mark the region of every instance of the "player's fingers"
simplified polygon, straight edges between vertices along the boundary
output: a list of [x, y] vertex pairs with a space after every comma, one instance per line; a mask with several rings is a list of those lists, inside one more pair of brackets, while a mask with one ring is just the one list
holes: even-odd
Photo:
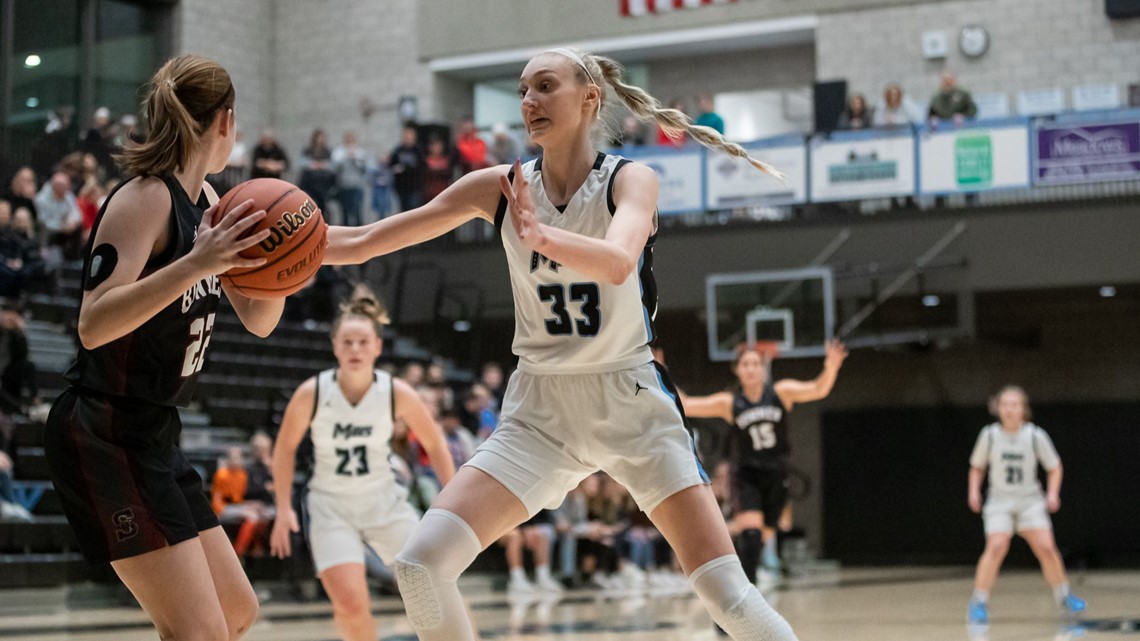
[[242, 258], [238, 258], [231, 262], [230, 267], [231, 269], [236, 268], [244, 269], [249, 268], [259, 267], [263, 265], [267, 262], [267, 258], [246, 259]]
[[264, 219], [267, 215], [264, 210], [260, 210], [244, 217], [232, 224], [227, 230], [232, 236], [240, 236], [252, 227], [256, 225]]
[[270, 230], [266, 229], [255, 233], [245, 238], [238, 240], [233, 247], [239, 252], [252, 247], [262, 242], [268, 238], [270, 234]]
[[504, 196], [508, 201], [508, 203], [511, 207], [513, 213], [515, 202], [515, 192], [514, 187], [505, 175], [500, 177], [500, 184], [501, 190]]
[[233, 225], [238, 221], [241, 220], [244, 213], [254, 206], [254, 199], [247, 199], [231, 209], [223, 215], [217, 226], [227, 229]]

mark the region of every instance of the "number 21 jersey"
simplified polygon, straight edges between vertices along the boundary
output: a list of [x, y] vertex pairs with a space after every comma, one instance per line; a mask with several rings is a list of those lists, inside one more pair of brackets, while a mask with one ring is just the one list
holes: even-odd
[[1042, 489], [1037, 477], [1038, 462], [1049, 472], [1061, 462], [1052, 442], [1044, 430], [1032, 423], [1025, 423], [1015, 432], [1006, 432], [999, 423], [993, 423], [982, 429], [970, 458], [970, 466], [979, 469], [989, 468], [989, 496], [1015, 497], [1042, 493]]

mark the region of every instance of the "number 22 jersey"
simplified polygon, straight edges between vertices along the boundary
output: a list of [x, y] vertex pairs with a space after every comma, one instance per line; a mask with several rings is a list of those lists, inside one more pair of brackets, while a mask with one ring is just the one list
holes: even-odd
[[[125, 397], [165, 406], [186, 406], [191, 398], [197, 377], [204, 363], [221, 294], [219, 279], [215, 275], [197, 282], [132, 332], [94, 349], [79, 348], [76, 362], [65, 375], [73, 386], [120, 397]], [[165, 249], [147, 262], [139, 278], [143, 278], [185, 256], [192, 251], [203, 213], [209, 204], [203, 191], [195, 203], [174, 176], [161, 176], [171, 196], [168, 242]], [[92, 228], [84, 262], [82, 281], [85, 290], [93, 279], [100, 281], [110, 275], [104, 271], [115, 269], [114, 262], [101, 253], [92, 253], [95, 239], [107, 207], [122, 186], [131, 181], [125, 181], [108, 196]], [[164, 212], [155, 211], [147, 214], [158, 216]]]
[[[519, 358], [519, 370], [531, 374], [578, 374], [610, 372], [640, 366], [653, 360], [648, 346], [654, 339], [653, 321], [657, 310], [657, 291], [652, 269], [655, 232], [650, 236], [633, 272], [622, 284], [614, 285], [576, 271], [527, 248], [519, 239], [511, 220], [506, 199], [502, 197], [494, 220], [506, 251], [513, 293], [516, 325], [513, 350]], [[591, 238], [604, 239], [616, 210], [613, 196], [614, 182], [620, 169], [631, 161], [618, 156], [599, 153], [589, 175], [564, 208], [551, 204], [542, 182], [542, 157], [522, 165], [538, 222]]]

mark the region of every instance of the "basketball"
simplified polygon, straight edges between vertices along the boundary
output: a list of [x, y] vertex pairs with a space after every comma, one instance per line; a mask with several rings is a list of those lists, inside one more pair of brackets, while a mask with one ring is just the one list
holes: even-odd
[[244, 258], [267, 258], [266, 264], [252, 268], [234, 268], [222, 275], [220, 279], [243, 295], [257, 299], [271, 299], [285, 297], [301, 289], [320, 267], [326, 242], [327, 226], [320, 210], [309, 195], [291, 183], [274, 178], [258, 178], [241, 183], [226, 193], [219, 203], [220, 212], [224, 213], [247, 199], [254, 199], [254, 204], [249, 213], [265, 210], [268, 215], [249, 232], [255, 233], [263, 229], [270, 229], [270, 237], [241, 253]]

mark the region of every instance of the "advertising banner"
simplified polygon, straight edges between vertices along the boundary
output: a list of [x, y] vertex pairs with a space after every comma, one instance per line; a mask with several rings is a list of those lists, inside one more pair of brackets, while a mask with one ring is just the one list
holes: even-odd
[[1083, 123], [1077, 122], [1055, 123], [1051, 122], [1039, 123], [1035, 132], [1033, 179], [1036, 185], [1083, 183], [1140, 178], [1140, 118], [1130, 118], [1114, 122], [1102, 120]]
[[823, 202], [909, 195], [915, 192], [915, 138], [908, 128], [905, 134], [879, 136], [833, 134], [831, 139], [813, 138], [811, 144], [811, 201]]
[[707, 181], [706, 198], [706, 209], [712, 210], [759, 205], [776, 205], [799, 204], [807, 201], [807, 159], [806, 148], [800, 136], [779, 145], [760, 143], [746, 143], [742, 144], [752, 156], [771, 165], [786, 175], [787, 184], [781, 184], [778, 180], [759, 171], [745, 160], [735, 158], [724, 153], [710, 151], [706, 155], [705, 164]]
[[941, 194], [1029, 186], [1030, 179], [1029, 160], [1029, 135], [1027, 122], [1022, 121], [1013, 124], [921, 133], [919, 137], [920, 165], [920, 194]]
[[652, 168], [658, 175], [660, 189], [658, 201], [659, 213], [663, 215], [684, 213], [704, 210], [703, 170], [705, 153], [702, 147], [694, 145], [683, 149], [655, 148], [629, 149], [618, 149], [617, 152]]

